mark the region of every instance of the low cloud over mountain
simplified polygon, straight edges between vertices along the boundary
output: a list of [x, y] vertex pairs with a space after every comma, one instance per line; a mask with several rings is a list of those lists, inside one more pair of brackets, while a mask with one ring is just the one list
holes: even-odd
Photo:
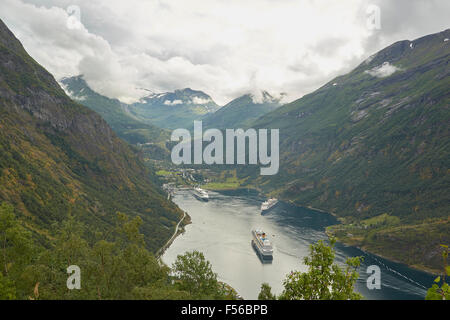
[[[256, 94], [263, 89], [271, 92], [287, 92], [291, 101], [321, 86], [330, 78], [351, 70], [364, 58], [393, 42], [447, 29], [450, 2], [446, 0], [424, 1], [406, 1], [356, 0], [343, 3], [334, 1], [272, 1], [264, 0], [236, 1], [203, 1], [197, 0], [186, 2], [157, 1], [65, 0], [1, 0], [0, 15], [23, 43], [32, 56], [58, 78], [83, 74], [88, 84], [96, 91], [111, 98], [118, 98], [125, 102], [135, 102], [147, 93], [140, 88], [146, 88], [156, 92], [165, 92], [189, 86], [209, 93], [220, 106], [248, 92]], [[380, 7], [381, 29], [370, 30], [367, 26], [369, 4]]]

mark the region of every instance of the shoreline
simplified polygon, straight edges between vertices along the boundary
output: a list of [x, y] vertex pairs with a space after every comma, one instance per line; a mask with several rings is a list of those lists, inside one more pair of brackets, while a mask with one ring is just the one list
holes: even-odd
[[[186, 211], [183, 211], [183, 216], [177, 224], [174, 232], [170, 239], [158, 250], [156, 254], [155, 253], [156, 257], [159, 261], [162, 261], [161, 258], [164, 253], [170, 246], [176, 238], [178, 236], [184, 232], [184, 230], [181, 230], [187, 225], [191, 223], [191, 219], [189, 215]], [[180, 229], [180, 225], [187, 217], [188, 221], [185, 226], [181, 227]]]
[[206, 186], [202, 186], [203, 189], [216, 192], [229, 191], [253, 191], [262, 194], [259, 189], [251, 188], [240, 187], [236, 188], [231, 187], [229, 188], [211, 188]]
[[[350, 246], [359, 249], [365, 253], [370, 254], [376, 257], [384, 259], [393, 263], [400, 264], [404, 266], [424, 273], [428, 275], [437, 275], [432, 270], [408, 264], [398, 260], [395, 258], [391, 258], [375, 251], [369, 250], [363, 246], [356, 243], [349, 243], [343, 239], [336, 238], [341, 245]], [[188, 212], [184, 212], [183, 218], [179, 221], [178, 226], [180, 226], [177, 231], [167, 242], [164, 247], [160, 249], [158, 257], [158, 261], [163, 264], [165, 264], [162, 258], [166, 250], [170, 247], [177, 236], [187, 230], [181, 228], [183, 220], [184, 221], [190, 217]], [[285, 199], [281, 201], [293, 206], [307, 209], [315, 211], [316, 213], [327, 214], [336, 218], [339, 218], [334, 214], [321, 209], [315, 208], [311, 206], [300, 205], [293, 202], [293, 201]], [[325, 230], [326, 239], [328, 239], [334, 235], [326, 229]], [[335, 226], [343, 223], [336, 221]], [[188, 220], [187, 225], [194, 222]], [[242, 189], [241, 187], [241, 192], [242, 190], [246, 191], [248, 188]], [[184, 189], [190, 189], [188, 188], [181, 188]], [[189, 251], [191, 249], [185, 249]], [[362, 255], [360, 254], [355, 254], [356, 255]], [[236, 189], [233, 191], [237, 191]]]
[[[335, 237], [337, 242], [338, 242], [346, 246], [350, 246], [358, 249], [364, 252], [364, 253], [368, 253], [382, 259], [390, 261], [399, 264], [403, 265], [414, 270], [423, 272], [429, 275], [436, 276], [440, 275], [440, 273], [435, 270], [427, 268], [418, 267], [415, 265], [410, 265], [406, 263], [396, 259], [371, 250], [364, 246], [361, 246], [344, 240], [337, 237]], [[328, 238], [328, 239], [333, 236], [327, 229], [325, 232]]]
[[[183, 211], [183, 216], [178, 223], [175, 231], [171, 238], [167, 241], [165, 245], [158, 250], [157, 254], [157, 258], [158, 262], [165, 265], [164, 260], [163, 262], [162, 257], [165, 252], [171, 245], [176, 238], [181, 234], [185, 232], [184, 227], [192, 223], [192, 220], [189, 214], [185, 211]], [[227, 283], [223, 281], [219, 280], [218, 280], [221, 285], [222, 283], [223, 288], [227, 288], [232, 295], [234, 296], [235, 300], [243, 300], [242, 296], [237, 292], [237, 290]], [[187, 219], [187, 223], [182, 227], [184, 228], [179, 228], [180, 224], [186, 219]], [[188, 187], [182, 187], [178, 189], [191, 189]]]
[[[416, 265], [411, 265], [394, 258], [384, 255], [378, 252], [373, 251], [364, 246], [362, 246], [350, 243], [342, 239], [335, 237], [337, 241], [338, 242], [344, 245], [353, 247], [358, 249], [364, 252], [364, 253], [368, 253], [379, 258], [393, 262], [397, 264], [400, 264], [417, 271], [423, 272], [429, 275], [438, 277], [436, 276], [442, 275], [440, 271], [424, 267], [419, 267]], [[326, 233], [329, 239], [331, 235], [327, 232]]]
[[[430, 275], [437, 276], [443, 272], [436, 270], [421, 266], [408, 264], [402, 261], [397, 260], [395, 257], [390, 257], [371, 250], [363, 246], [356, 245], [348, 242], [344, 239], [340, 239], [336, 237], [336, 240], [342, 244], [354, 247], [362, 251], [376, 256], [386, 260], [392, 261], [392, 262], [404, 265], [412, 269], [423, 272]], [[333, 212], [329, 212], [322, 209], [317, 208], [310, 206], [297, 204], [293, 200], [287, 199], [280, 199], [280, 201], [283, 201], [300, 208], [304, 208], [319, 212], [320, 213], [328, 214], [334, 217], [342, 224], [341, 218], [337, 214]], [[237, 188], [233, 189], [227, 189], [229, 190], [238, 191], [248, 189], [246, 188]], [[325, 231], [326, 236], [327, 234], [328, 240], [332, 236], [329, 232]], [[255, 189], [251, 189], [257, 191], [266, 196], [265, 194]]]
[[[366, 253], [368, 253], [383, 259], [391, 261], [398, 264], [401, 264], [415, 270], [423, 272], [437, 277], [440, 273], [435, 270], [428, 268], [424, 267], [420, 267], [416, 265], [411, 265], [397, 259], [393, 257], [386, 256], [377, 252], [371, 250], [364, 246], [357, 245], [353, 243], [345, 241], [345, 239], [341, 239], [337, 237], [335, 237], [338, 242], [347, 246], [351, 246], [356, 248]], [[329, 214], [331, 215], [340, 221], [339, 217], [334, 213], [330, 212], [320, 209], [309, 206], [304, 206], [296, 204], [291, 200], [288, 200], [291, 204], [301, 208], [305, 208], [323, 213]], [[333, 235], [325, 229], [325, 233], [329, 239]]]

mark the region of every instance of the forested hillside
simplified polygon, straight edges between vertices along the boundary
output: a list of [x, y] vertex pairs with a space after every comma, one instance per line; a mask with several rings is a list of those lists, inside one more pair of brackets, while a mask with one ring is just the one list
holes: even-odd
[[59, 86], [52, 76], [27, 54], [20, 43], [1, 21], [0, 24], [0, 202], [6, 202], [14, 206], [16, 213], [25, 227], [33, 232], [33, 237], [48, 246], [56, 231], [54, 223], [60, 223], [70, 215], [88, 224], [91, 232], [110, 229], [117, 211], [133, 216], [139, 216], [143, 221], [142, 228], [147, 246], [152, 251], [157, 251], [173, 233], [175, 225], [182, 215], [180, 210], [173, 204], [167, 201], [154, 175], [141, 163], [136, 152], [116, 136], [104, 120], [96, 113], [70, 99]]
[[233, 100], [215, 112], [205, 115], [202, 119], [204, 128], [216, 128], [220, 129], [233, 128], [245, 128], [252, 124], [256, 119], [273, 110], [280, 106], [280, 99], [273, 97], [267, 92], [263, 90], [261, 101], [255, 101], [254, 97], [250, 94], [239, 97]]
[[[348, 74], [336, 78], [317, 90], [258, 119], [252, 126], [259, 128], [280, 128], [280, 173], [272, 177], [257, 176], [256, 171], [249, 183], [300, 205], [316, 207], [333, 213], [342, 218], [344, 225], [336, 228], [335, 232], [348, 242], [365, 247], [396, 260], [427, 268], [439, 269], [440, 263], [439, 243], [450, 243], [450, 195], [448, 191], [450, 184], [450, 44], [450, 29], [412, 41], [400, 41], [386, 48], [369, 58]], [[240, 177], [248, 175], [248, 169], [242, 169]]]
[[143, 121], [148, 121], [161, 128], [173, 129], [182, 128], [188, 128], [192, 125], [194, 120], [198, 120], [206, 115], [214, 112], [220, 108], [209, 95], [201, 91], [185, 88], [173, 92], [159, 93], [155, 93], [143, 98], [137, 103], [130, 105], [128, 109], [133, 116]]
[[83, 78], [83, 76], [76, 76], [68, 78], [63, 78], [61, 82], [71, 97], [79, 103], [97, 112], [104, 119], [117, 135], [132, 144], [137, 144], [165, 142], [169, 137], [169, 132], [161, 129], [151, 124], [140, 121], [132, 117], [125, 109], [129, 106], [116, 99], [111, 99], [105, 96], [99, 94], [91, 89]]

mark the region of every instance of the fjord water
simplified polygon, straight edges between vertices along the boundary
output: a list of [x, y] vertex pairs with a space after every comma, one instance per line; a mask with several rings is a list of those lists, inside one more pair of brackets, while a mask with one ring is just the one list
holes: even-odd
[[[194, 198], [190, 190], [178, 190], [173, 198], [174, 202], [191, 216], [192, 224], [188, 225], [184, 234], [178, 236], [161, 258], [166, 264], [171, 265], [179, 254], [194, 250], [200, 250], [211, 263], [220, 280], [226, 282], [234, 288], [246, 299], [256, 299], [263, 281], [269, 283], [276, 295], [282, 292], [282, 282], [286, 275], [293, 270], [307, 271], [302, 259], [309, 254], [309, 245], [327, 237], [325, 233], [325, 227], [337, 223], [336, 219], [331, 215], [282, 203], [265, 215], [261, 215], [259, 210], [262, 199], [257, 195], [246, 191], [222, 193], [210, 192], [210, 202], [202, 202]], [[356, 248], [337, 243], [336, 248], [336, 258], [339, 263], [343, 264], [348, 256], [364, 256], [364, 261], [359, 271], [360, 276], [355, 288], [367, 299], [424, 299], [427, 288], [432, 285], [434, 277], [430, 275], [364, 252]], [[251, 245], [251, 230], [255, 227], [261, 227], [270, 237], [274, 246], [274, 260], [270, 263], [262, 263]], [[378, 265], [381, 270], [381, 290], [368, 290], [366, 283], [367, 277], [366, 270], [369, 265]]]

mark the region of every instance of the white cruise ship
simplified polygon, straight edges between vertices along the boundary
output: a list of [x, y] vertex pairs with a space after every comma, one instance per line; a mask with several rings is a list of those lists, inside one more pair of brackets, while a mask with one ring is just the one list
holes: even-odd
[[252, 244], [254, 248], [255, 249], [262, 260], [272, 260], [273, 258], [273, 248], [271, 243], [266, 234], [262, 230], [258, 229], [253, 229], [252, 232], [253, 239], [252, 240]]
[[261, 208], [261, 214], [265, 213], [274, 207], [274, 206], [278, 204], [278, 200], [275, 198], [271, 198], [266, 201], [262, 203]]
[[209, 195], [207, 191], [203, 189], [199, 188], [201, 187], [195, 187], [193, 191], [193, 195], [199, 200], [204, 201], [208, 201], [209, 199]]

